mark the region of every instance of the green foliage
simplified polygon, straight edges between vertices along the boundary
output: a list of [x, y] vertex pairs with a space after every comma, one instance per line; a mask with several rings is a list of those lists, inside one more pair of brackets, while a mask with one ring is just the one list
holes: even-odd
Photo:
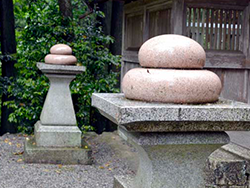
[[16, 0], [15, 9], [15, 14], [18, 26], [17, 27], [17, 58], [18, 62], [15, 66], [18, 73], [17, 79], [12, 81], [12, 85], [8, 88], [15, 100], [7, 103], [8, 107], [12, 108], [14, 111], [9, 117], [9, 121], [17, 123], [19, 131], [31, 133], [33, 130], [33, 125], [39, 118], [49, 85], [48, 79], [37, 69], [36, 62], [44, 61], [44, 58], [49, 52], [50, 47], [58, 43], [62, 43], [70, 45], [73, 49], [73, 53], [77, 58], [79, 63], [87, 67], [87, 71], [79, 76], [72, 82], [71, 87], [72, 92], [76, 108], [78, 126], [84, 131], [91, 129], [91, 103], [90, 97], [93, 92], [116, 92], [119, 90], [114, 87], [117, 83], [117, 73], [109, 71], [108, 66], [119, 66], [120, 57], [112, 55], [106, 47], [110, 43], [114, 42], [112, 38], [103, 34], [97, 18], [104, 15], [95, 8], [92, 14], [79, 22], [78, 16], [87, 12], [87, 7], [78, 0], [72, 0], [74, 18], [66, 20], [61, 17], [57, 1], [43, 0], [37, 0], [29, 4], [25, 1]]

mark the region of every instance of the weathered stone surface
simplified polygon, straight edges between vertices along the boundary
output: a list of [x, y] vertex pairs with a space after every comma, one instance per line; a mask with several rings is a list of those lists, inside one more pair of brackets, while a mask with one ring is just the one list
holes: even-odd
[[204, 70], [181, 70], [157, 69], [135, 68], [126, 73], [123, 79], [122, 84], [122, 89], [126, 98], [130, 99], [153, 102], [178, 103], [201, 103], [214, 102], [218, 100], [222, 87], [221, 81], [218, 76], [214, 73], [210, 71]]
[[57, 65], [41, 63], [37, 63], [37, 67], [45, 74], [60, 74], [75, 75], [83, 73], [86, 69], [87, 68], [83, 66], [79, 66], [63, 65]]
[[141, 66], [146, 67], [169, 68], [201, 68], [205, 65], [206, 56], [205, 52], [201, 45], [195, 41], [185, 36], [169, 34], [170, 35], [162, 35], [154, 37], [145, 42], [141, 47], [139, 51], [139, 62]]
[[124, 94], [108, 94], [100, 93], [92, 95], [92, 105], [97, 108], [103, 115], [118, 125], [124, 125], [129, 131], [148, 132], [156, 132], [160, 131], [164, 132], [197, 131], [212, 131], [245, 130], [250, 130], [250, 105], [244, 103], [227, 100], [222, 99], [215, 103], [210, 103], [201, 105], [187, 104], [180, 105], [164, 103], [152, 103], [139, 101], [129, 100], [124, 97]]
[[72, 126], [51, 126], [45, 125], [47, 126], [42, 125], [40, 121], [38, 121], [35, 125], [35, 137], [36, 143], [38, 147], [81, 147], [81, 136], [82, 134], [80, 130], [76, 125]]
[[53, 54], [67, 55], [71, 55], [72, 54], [72, 50], [68, 45], [62, 44], [57, 44], [55, 45], [50, 48], [50, 53]]
[[241, 149], [246, 150], [246, 149], [231, 143], [230, 144], [223, 146], [222, 147], [211, 154], [208, 159], [207, 168], [209, 175], [206, 179], [207, 185], [207, 187], [215, 188], [224, 186], [227, 187], [247, 187], [249, 184], [248, 175], [249, 177], [249, 161], [236, 154], [231, 151], [229, 151], [228, 152], [228, 148], [231, 148], [230, 150], [233, 148], [238, 148], [235, 150], [239, 150]]
[[133, 178], [130, 176], [115, 176], [114, 179], [114, 188], [131, 188], [132, 186]]
[[205, 132], [185, 133], [134, 133], [128, 132], [120, 126], [119, 131], [120, 136], [136, 147], [139, 153], [140, 164], [138, 170], [131, 187], [128, 188], [171, 188], [175, 187], [200, 188], [205, 188], [205, 183], [204, 179], [206, 176], [204, 169], [207, 158], [211, 153], [223, 145], [229, 143], [229, 138], [227, 134], [223, 132], [211, 132], [203, 133]]
[[76, 120], [75, 113], [71, 96], [71, 94], [69, 86], [70, 82], [75, 78], [75, 75], [65, 75], [47, 74], [48, 79], [49, 77], [50, 83], [50, 88], [47, 94], [46, 98], [41, 115], [40, 116], [40, 120], [43, 125], [48, 125], [50, 126], [54, 125], [63, 126], [76, 126]]
[[71, 55], [61, 55], [50, 54], [46, 55], [45, 59], [45, 63], [51, 64], [64, 65], [72, 65], [77, 63], [77, 60], [75, 56]]
[[[39, 163], [60, 164], [67, 164], [71, 165], [76, 164], [83, 164], [83, 165], [92, 163], [91, 156], [91, 148], [85, 143], [82, 144], [82, 147], [78, 148], [64, 147], [66, 148], [41, 147], [37, 147], [36, 143], [34, 139], [29, 139], [31, 140], [26, 140], [25, 144], [24, 153], [24, 158], [25, 162], [30, 163]], [[87, 148], [89, 149], [85, 149], [85, 146], [89, 147]]]

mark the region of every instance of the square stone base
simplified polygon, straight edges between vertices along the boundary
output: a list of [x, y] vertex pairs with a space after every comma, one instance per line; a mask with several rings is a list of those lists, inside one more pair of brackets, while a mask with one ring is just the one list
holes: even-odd
[[43, 125], [39, 120], [35, 125], [35, 139], [37, 146], [42, 147], [63, 147], [61, 148], [68, 147], [81, 147], [81, 136], [82, 134], [80, 130], [76, 125], [74, 126], [62, 126], [56, 125], [58, 126], [52, 125], [53, 126]]
[[28, 163], [38, 163], [57, 164], [72, 165], [77, 164], [81, 164], [83, 165], [92, 163], [91, 155], [92, 151], [86, 143], [83, 143], [81, 148], [65, 147], [66, 148], [58, 147], [60, 148], [46, 147], [39, 147], [37, 146], [34, 138], [25, 141], [24, 152], [24, 161]]
[[114, 188], [132, 188], [132, 184], [133, 178], [130, 176], [115, 176], [114, 179]]

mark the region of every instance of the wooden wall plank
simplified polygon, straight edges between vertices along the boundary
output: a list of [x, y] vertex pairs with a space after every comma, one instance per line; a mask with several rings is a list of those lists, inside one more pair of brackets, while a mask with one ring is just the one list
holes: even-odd
[[222, 43], [223, 37], [222, 39], [223, 25], [223, 11], [221, 8], [220, 13], [220, 24], [219, 39], [219, 50], [223, 49], [222, 48]]
[[234, 9], [233, 14], [233, 26], [232, 41], [232, 47], [230, 47], [234, 50], [236, 50], [235, 44], [235, 40], [236, 28], [236, 12]]
[[224, 20], [224, 25], [223, 32], [224, 30], [223, 35], [223, 50], [226, 50], [226, 46], [227, 32], [227, 19], [228, 15], [227, 17], [227, 12], [228, 11], [224, 10], [224, 16], [223, 14]]
[[228, 18], [229, 16], [228, 23], [228, 36], [227, 47], [228, 45], [227, 49], [230, 50], [231, 50], [231, 22], [232, 10], [229, 10], [228, 13]]
[[210, 33], [210, 49], [213, 49], [214, 39], [214, 9], [211, 9], [211, 18]]
[[209, 9], [205, 9], [206, 11], [206, 44], [204, 45], [205, 49], [208, 49], [209, 45], [208, 47], [209, 39], [209, 17], [210, 13], [209, 15]]
[[214, 4], [224, 5], [225, 7], [225, 5], [230, 6], [248, 6], [249, 2], [249, 0], [185, 0], [187, 4], [188, 3], [199, 3]]
[[240, 11], [237, 11], [237, 17], [238, 15], [237, 24], [237, 30], [236, 45], [236, 50], [239, 50], [239, 45], [240, 31], [240, 22], [241, 24], [240, 19], [241, 21]]
[[204, 25], [205, 27], [205, 9], [203, 9], [202, 18], [202, 27], [201, 38], [201, 42], [202, 46], [205, 46], [204, 43], [205, 30]]
[[219, 10], [216, 10], [215, 15], [216, 13], [215, 20], [215, 27], [214, 42], [213, 49], [217, 50], [218, 48], [218, 18]]

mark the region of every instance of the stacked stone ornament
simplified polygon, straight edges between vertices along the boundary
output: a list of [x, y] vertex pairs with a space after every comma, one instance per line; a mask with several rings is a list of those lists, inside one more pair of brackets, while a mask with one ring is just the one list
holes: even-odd
[[68, 46], [64, 44], [56, 44], [50, 50], [51, 53], [45, 57], [45, 63], [37, 63], [37, 67], [43, 72], [50, 82], [50, 87], [46, 97], [40, 117], [40, 120], [35, 123], [35, 137], [25, 142], [24, 156], [25, 162], [32, 163], [68, 164], [91, 164], [91, 150], [87, 144], [82, 139], [82, 134], [80, 130], [77, 126], [77, 122], [69, 85], [76, 75], [84, 72], [86, 67], [80, 66], [75, 66], [77, 59], [72, 54], [72, 49]]
[[45, 58], [45, 63], [50, 64], [67, 65], [73, 65], [77, 63], [77, 61], [76, 57], [72, 55], [72, 50], [68, 45], [62, 44], [57, 44], [53, 46], [52, 46], [50, 50], [50, 53], [52, 54], [48, 54]]
[[195, 41], [187, 37], [179, 35], [174, 35], [161, 35], [150, 39], [142, 45], [139, 51], [139, 63], [144, 68], [135, 68], [126, 73], [123, 79], [122, 86], [123, 91], [126, 98], [131, 99], [152, 102], [179, 103], [201, 103], [214, 102], [218, 100], [222, 87], [219, 77], [213, 72], [206, 70], [202, 70], [205, 64], [206, 58], [205, 52], [201, 45]]

